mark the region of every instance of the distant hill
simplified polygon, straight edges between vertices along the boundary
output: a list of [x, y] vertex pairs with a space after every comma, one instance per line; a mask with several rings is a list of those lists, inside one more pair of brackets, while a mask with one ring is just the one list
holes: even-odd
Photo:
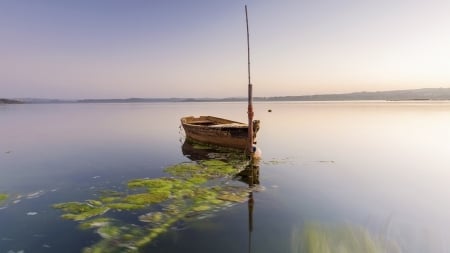
[[186, 100], [188, 99], [180, 98], [128, 98], [126, 99], [86, 99], [78, 100], [75, 102], [80, 103], [141, 103], [160, 102], [181, 102]]
[[0, 104], [22, 104], [23, 102], [17, 100], [7, 99], [0, 99]]
[[299, 96], [269, 97], [261, 100], [278, 101], [341, 101], [364, 100], [384, 100], [388, 101], [411, 100], [450, 100], [450, 88], [422, 88], [424, 89], [400, 90], [387, 91], [365, 92], [360, 92], [340, 94], [325, 94], [321, 95]]
[[[450, 100], [450, 88], [424, 88], [422, 89], [399, 90], [368, 92], [361, 92], [337, 94], [327, 94], [313, 95], [293, 96], [259, 97], [254, 97], [254, 101], [344, 101], [367, 100], [401, 101], [408, 100]], [[116, 99], [92, 99], [70, 100], [48, 99], [44, 99], [28, 98], [12, 100], [8, 99], [4, 99], [0, 100], [0, 103], [6, 103], [1, 101], [13, 101], [16, 103], [142, 103], [165, 102], [240, 102], [247, 101], [247, 97], [232, 97], [228, 98], [138, 98]]]
[[36, 98], [19, 98], [21, 99], [17, 99], [24, 103], [41, 104], [49, 104], [66, 103], [73, 103], [77, 101], [73, 100], [68, 100], [54, 99]]
[[[361, 92], [337, 94], [306, 95], [302, 96], [289, 96], [267, 97], [254, 97], [254, 101], [344, 101], [367, 100], [382, 100], [389, 101], [412, 100], [450, 100], [450, 88], [425, 88], [421, 89], [401, 90], [368, 92]], [[231, 102], [236, 101], [247, 101], [246, 97], [242, 97], [238, 98], [208, 99], [191, 99], [188, 101], [194, 102], [217, 101]]]

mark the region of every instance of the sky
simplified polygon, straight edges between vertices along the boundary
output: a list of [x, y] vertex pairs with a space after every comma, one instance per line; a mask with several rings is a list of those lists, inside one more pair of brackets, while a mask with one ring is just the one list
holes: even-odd
[[450, 87], [450, 0], [376, 0], [286, 0], [280, 1], [258, 0], [83, 0], [1, 0], [0, 5], [0, 98], [58, 98], [62, 99], [143, 97], [147, 98], [190, 97], [244, 97], [247, 93], [247, 52], [244, 5], [248, 5], [249, 16], [252, 82], [255, 96], [260, 97], [406, 89], [437, 87]]

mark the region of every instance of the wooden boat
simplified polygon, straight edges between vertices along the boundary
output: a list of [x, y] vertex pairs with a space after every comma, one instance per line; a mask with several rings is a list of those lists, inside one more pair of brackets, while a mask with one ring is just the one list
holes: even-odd
[[250, 56], [249, 35], [247, 11], [247, 6], [245, 6], [245, 11], [247, 30], [248, 82], [248, 124], [238, 122], [226, 119], [210, 116], [204, 116], [196, 117], [190, 116], [181, 118], [181, 123], [185, 131], [187, 140], [231, 148], [246, 150], [247, 154], [254, 155], [256, 148], [254, 147], [256, 134], [259, 129], [259, 120], [253, 120], [252, 91], [252, 85], [250, 79]]
[[[181, 123], [185, 132], [187, 141], [190, 141], [209, 144], [213, 145], [245, 150], [248, 144], [248, 126], [247, 124], [221, 118], [210, 116], [201, 116], [197, 117], [191, 116], [181, 118]], [[259, 121], [255, 120], [253, 123], [253, 138], [254, 140], [259, 129]]]

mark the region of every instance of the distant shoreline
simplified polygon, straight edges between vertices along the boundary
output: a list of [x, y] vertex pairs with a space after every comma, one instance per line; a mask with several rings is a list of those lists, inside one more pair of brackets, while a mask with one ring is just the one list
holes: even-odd
[[1, 99], [0, 97], [0, 104], [23, 104], [24, 102], [18, 100], [8, 99]]
[[[399, 90], [387, 91], [365, 92], [361, 92], [338, 94], [306, 95], [300, 96], [285, 96], [263, 97], [254, 97], [253, 100], [257, 102], [298, 101], [443, 101], [450, 100], [450, 88], [425, 88], [423, 89]], [[28, 98], [18, 99], [0, 99], [0, 104], [18, 104], [22, 103], [33, 104], [45, 104], [72, 103], [146, 103], [169, 102], [243, 102], [247, 101], [247, 97], [232, 97], [228, 98], [137, 98], [115, 99], [89, 99], [71, 100], [49, 99]]]

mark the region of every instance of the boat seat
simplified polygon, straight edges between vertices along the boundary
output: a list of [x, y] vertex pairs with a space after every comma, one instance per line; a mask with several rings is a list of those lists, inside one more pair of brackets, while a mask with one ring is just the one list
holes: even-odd
[[188, 124], [203, 125], [211, 125], [215, 123], [213, 121], [205, 120], [195, 120], [197, 121], [192, 121], [188, 122]]
[[211, 125], [210, 127], [222, 128], [223, 127], [248, 127], [244, 124], [234, 123], [228, 123], [226, 124], [219, 124]]

